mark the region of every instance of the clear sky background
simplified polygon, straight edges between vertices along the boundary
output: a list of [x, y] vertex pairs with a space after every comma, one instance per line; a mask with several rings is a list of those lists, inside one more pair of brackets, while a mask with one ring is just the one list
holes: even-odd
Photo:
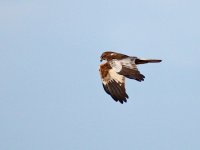
[[[123, 150], [200, 150], [200, 64], [199, 60], [200, 54], [200, 0], [125, 0], [121, 1], [111, 0], [96, 1], [92, 0], [62, 0], [58, 1], [40, 0], [29, 1], [25, 0], [13, 1], [1, 0], [0, 5], [0, 150], [7, 150]], [[98, 70], [100, 54], [107, 50], [111, 50], [134, 56], [150, 58], [158, 58], [164, 61], [159, 64], [149, 64], [139, 66], [140, 71], [146, 76], [145, 81], [140, 83], [132, 80], [127, 80], [127, 92], [130, 98], [127, 103], [122, 105], [113, 101], [111, 97], [104, 92], [101, 83]]]

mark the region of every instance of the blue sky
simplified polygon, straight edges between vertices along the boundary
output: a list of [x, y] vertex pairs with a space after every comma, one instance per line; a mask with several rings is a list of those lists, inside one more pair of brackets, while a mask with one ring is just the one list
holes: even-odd
[[[120, 149], [133, 150], [196, 150], [200, 149], [199, 141], [200, 137], [200, 113], [199, 78], [200, 74], [199, 65], [200, 13], [199, 7], [200, 2], [196, 0], [185, 1], [177, 0], [143, 0], [139, 1], [131, 0], [119, 1], [109, 0], [93, 1], [89, 0], [83, 1], [78, 0], [72, 1], [25, 1], [0, 1], [0, 71], [0, 121], [0, 150], [101, 150]], [[159, 58], [164, 61], [159, 64], [150, 64], [139, 66], [140, 71], [146, 76], [145, 81], [141, 83], [135, 81], [127, 80], [126, 87], [130, 98], [126, 104], [122, 105], [112, 100], [103, 90], [98, 72], [99, 58], [101, 53], [108, 50], [112, 50], [134, 56], [150, 58]]]

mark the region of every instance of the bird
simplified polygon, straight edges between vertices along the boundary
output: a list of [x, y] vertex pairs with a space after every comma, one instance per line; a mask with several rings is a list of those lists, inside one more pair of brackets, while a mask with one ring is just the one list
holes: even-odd
[[115, 52], [110, 51], [106, 51], [105, 53], [104, 51], [100, 57], [100, 62], [104, 61], [104, 63], [100, 64], [99, 69], [99, 71], [103, 87], [106, 93], [110, 95], [116, 102], [120, 102], [122, 104], [127, 101], [129, 97], [127, 93], [126, 94], [125, 83], [125, 78], [133, 79], [140, 82], [145, 80], [143, 79], [146, 77], [142, 74], [141, 74], [137, 67], [137, 65], [149, 63], [158, 63], [162, 61], [163, 60], [157, 59], [149, 59], [139, 58], [134, 56], [130, 56], [123, 54]]

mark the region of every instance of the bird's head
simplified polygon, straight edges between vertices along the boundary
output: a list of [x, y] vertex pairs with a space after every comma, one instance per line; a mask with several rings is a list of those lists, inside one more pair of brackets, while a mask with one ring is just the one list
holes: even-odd
[[113, 59], [113, 55], [116, 53], [109, 51], [102, 53], [102, 54], [100, 58], [101, 63], [104, 59], [105, 60], [108, 61]]

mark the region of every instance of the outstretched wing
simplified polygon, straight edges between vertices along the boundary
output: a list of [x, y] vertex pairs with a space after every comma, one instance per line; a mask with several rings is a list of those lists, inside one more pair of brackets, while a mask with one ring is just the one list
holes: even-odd
[[113, 70], [117, 73], [131, 79], [134, 79], [140, 82], [144, 80], [145, 76], [141, 74], [137, 68], [136, 63], [135, 65], [135, 61], [137, 58], [135, 57], [127, 57], [129, 58], [125, 58], [120, 60], [114, 59], [110, 61], [109, 62]]
[[116, 72], [111, 66], [108, 62], [103, 64], [102, 64], [99, 69], [102, 81], [103, 87], [107, 94], [109, 94], [116, 102], [118, 101], [123, 104], [123, 102], [127, 102], [128, 95], [126, 94], [125, 85], [125, 78], [124, 76], [117, 73]]

